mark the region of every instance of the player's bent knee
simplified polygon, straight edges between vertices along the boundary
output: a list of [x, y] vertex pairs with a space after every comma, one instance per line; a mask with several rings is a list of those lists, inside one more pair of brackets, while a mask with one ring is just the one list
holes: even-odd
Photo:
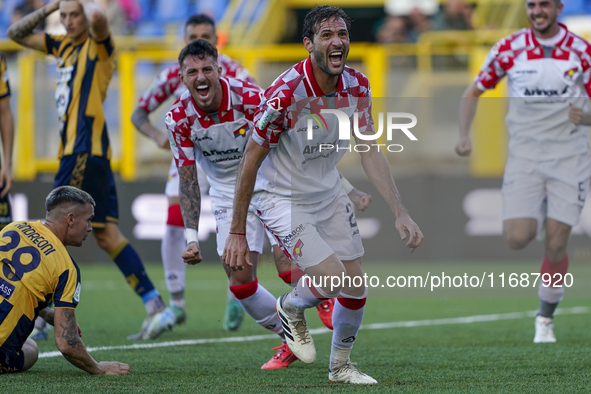
[[529, 242], [534, 238], [530, 234], [522, 233], [513, 232], [505, 234], [505, 239], [508, 245], [513, 249], [522, 249], [529, 244]]
[[24, 364], [22, 370], [23, 372], [29, 369], [37, 362], [39, 353], [38, 347], [36, 343], [31, 339], [27, 339], [23, 346], [22, 350], [24, 354]]

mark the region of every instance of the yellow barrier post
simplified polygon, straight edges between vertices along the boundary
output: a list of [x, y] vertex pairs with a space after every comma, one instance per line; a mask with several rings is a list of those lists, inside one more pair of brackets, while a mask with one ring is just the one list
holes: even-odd
[[18, 76], [20, 85], [17, 106], [17, 116], [18, 128], [15, 134], [15, 138], [14, 176], [16, 181], [29, 181], [35, 179], [37, 172], [37, 167], [35, 149], [35, 98], [34, 83], [35, 53], [30, 51], [22, 51], [18, 53], [17, 63], [18, 65]]
[[133, 70], [135, 61], [134, 54], [131, 52], [121, 53], [118, 60], [119, 73], [120, 109], [120, 128], [121, 148], [120, 171], [121, 179], [125, 181], [132, 181], [136, 179], [136, 132], [130, 119], [134, 108], [135, 100], [134, 94], [135, 90], [135, 83]]
[[[507, 96], [506, 82], [504, 79], [495, 89], [484, 92], [480, 99], [473, 124], [473, 147], [470, 164], [471, 172], [476, 177], [497, 177], [503, 174], [506, 157], [506, 129], [504, 121], [506, 110], [505, 102], [502, 98]], [[477, 75], [489, 49], [482, 47], [474, 47], [470, 59], [470, 69], [472, 77]]]

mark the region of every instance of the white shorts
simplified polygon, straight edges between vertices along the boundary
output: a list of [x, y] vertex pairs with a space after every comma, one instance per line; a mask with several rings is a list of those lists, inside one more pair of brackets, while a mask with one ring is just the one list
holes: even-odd
[[[233, 213], [233, 204], [232, 200], [224, 199], [216, 197], [211, 197], [213, 211], [216, 222], [216, 232], [217, 252], [219, 256], [222, 256], [225, 244], [230, 231]], [[253, 210], [249, 210], [247, 217], [246, 236], [250, 251], [262, 254], [265, 234], [266, 232], [260, 220], [255, 214]]]
[[[174, 158], [173, 158], [168, 172], [168, 176], [165, 188], [165, 195], [168, 197], [179, 197], [179, 181], [178, 170]], [[208, 182], [204, 172], [196, 162], [198, 174], [198, 178], [199, 186], [201, 191], [201, 195], [207, 195], [209, 188], [209, 182]]]
[[540, 218], [540, 212], [543, 199], [547, 196], [547, 217], [570, 226], [578, 224], [580, 213], [583, 208], [588, 191], [591, 177], [591, 156], [586, 154], [561, 159], [549, 160], [531, 160], [510, 155], [506, 165], [502, 188], [503, 198], [503, 220], [519, 218]]
[[281, 243], [291, 257], [293, 262], [303, 269], [316, 266], [334, 253], [340, 260], [353, 260], [362, 256], [364, 252], [352, 204], [342, 188], [334, 199], [330, 199], [314, 204], [294, 204], [288, 199], [264, 192], [256, 194], [254, 205], [258, 208], [257, 213], [267, 228]]

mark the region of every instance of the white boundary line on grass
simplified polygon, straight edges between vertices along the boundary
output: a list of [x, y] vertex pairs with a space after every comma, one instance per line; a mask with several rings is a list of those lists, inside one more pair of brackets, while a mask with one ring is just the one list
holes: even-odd
[[[520, 319], [528, 317], [534, 317], [538, 311], [528, 311], [526, 312], [517, 312], [497, 314], [467, 316], [465, 317], [434, 319], [367, 324], [361, 326], [361, 330], [374, 330], [396, 328], [404, 328], [460, 324], [470, 324], [474, 323], [496, 321]], [[266, 335], [260, 335], [233, 337], [186, 340], [151, 343], [138, 343], [130, 345], [91, 347], [86, 348], [88, 352], [117, 350], [146, 349], [190, 345], [196, 345], [212, 343], [240, 342], [255, 341], [278, 338], [276, 334], [268, 334]], [[590, 309], [589, 307], [578, 306], [569, 308], [559, 308], [555, 311], [555, 315], [581, 314], [589, 313]], [[58, 351], [39, 353], [39, 358], [49, 358], [56, 357], [62, 354]], [[310, 329], [310, 333], [315, 335], [328, 333], [333, 331], [323, 328], [317, 328], [315, 329]]]

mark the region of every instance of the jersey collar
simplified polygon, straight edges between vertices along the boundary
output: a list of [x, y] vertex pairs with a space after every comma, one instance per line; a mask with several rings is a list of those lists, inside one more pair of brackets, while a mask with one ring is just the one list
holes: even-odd
[[[315, 98], [316, 97], [320, 97], [326, 95], [319, 86], [316, 81], [313, 74], [311, 57], [307, 58], [304, 63], [304, 72], [310, 88]], [[344, 90], [344, 85], [342, 73], [338, 78], [337, 86], [335, 92], [338, 92]]]
[[[541, 45], [536, 38], [532, 27], [528, 27], [530, 39], [531, 41], [533, 46], [536, 47]], [[560, 27], [565, 29], [566, 32], [564, 36], [559, 43], [556, 44], [556, 48], [562, 45], [565, 41], [568, 35], [569, 35], [569, 31], [567, 27], [563, 24], [559, 22], [560, 23], [558, 23]]]
[[[219, 110], [215, 112], [228, 111], [232, 108], [230, 89], [229, 82], [226, 78], [222, 77], [221, 76], [220, 81], [222, 88], [222, 101]], [[191, 95], [191, 100], [196, 110], [198, 117], [201, 118], [209, 115], [209, 113], [205, 112], [198, 107], [192, 95]]]

